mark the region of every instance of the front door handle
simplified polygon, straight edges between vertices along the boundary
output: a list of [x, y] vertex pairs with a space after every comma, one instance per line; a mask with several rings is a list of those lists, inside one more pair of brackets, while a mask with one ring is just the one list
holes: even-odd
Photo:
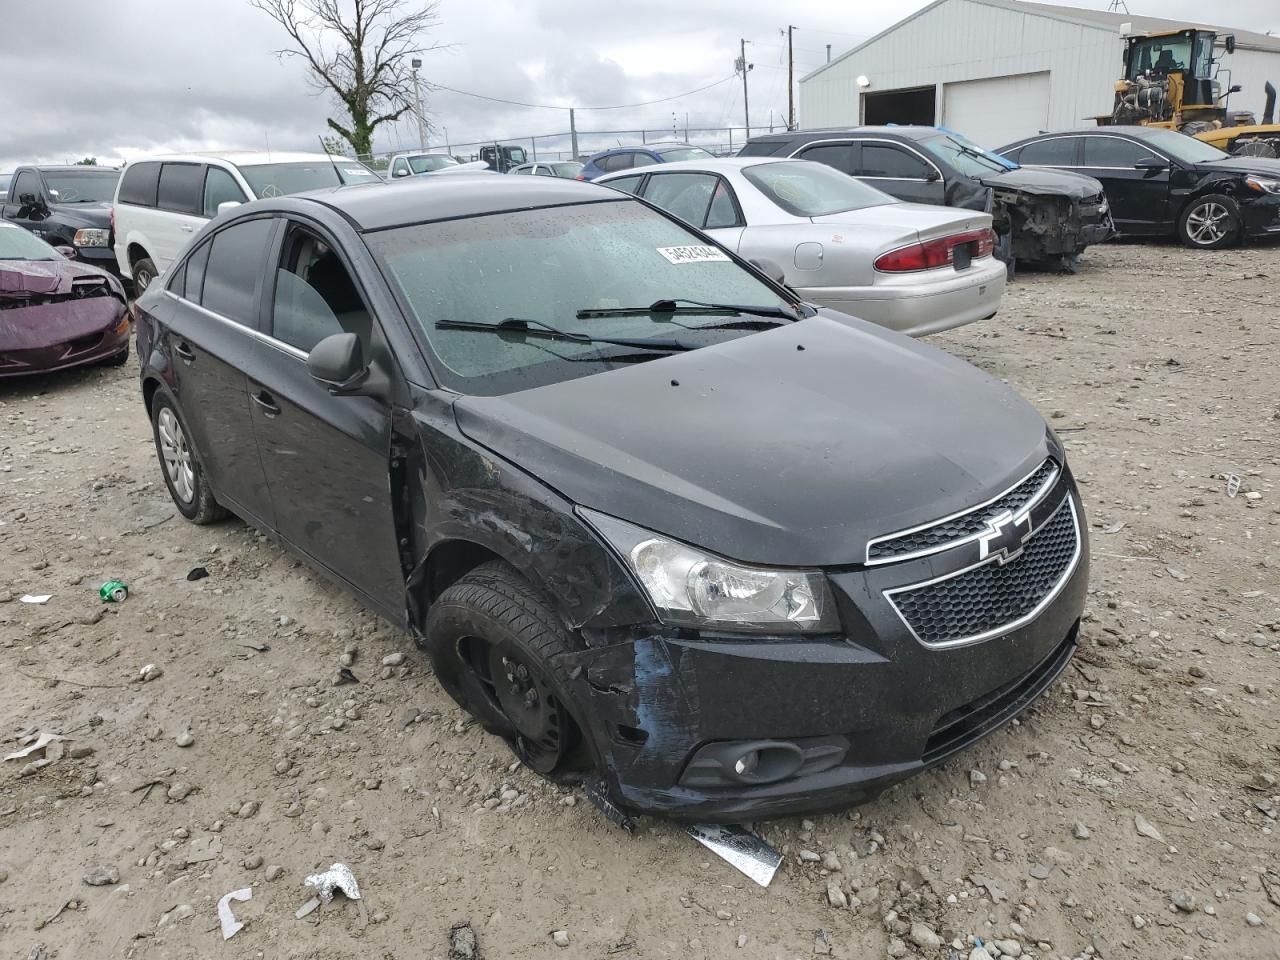
[[267, 417], [272, 418], [278, 416], [281, 412], [281, 408], [275, 402], [273, 397], [266, 390], [261, 390], [256, 393], [251, 395], [252, 400], [261, 407]]
[[175, 353], [188, 365], [194, 362], [195, 358], [194, 352], [185, 341], [180, 341], [174, 348]]

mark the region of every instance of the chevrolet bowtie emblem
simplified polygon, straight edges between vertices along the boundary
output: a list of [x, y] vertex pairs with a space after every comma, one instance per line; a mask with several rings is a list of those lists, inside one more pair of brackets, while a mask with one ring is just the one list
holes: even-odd
[[987, 530], [979, 537], [980, 559], [984, 560], [995, 556], [1000, 566], [1020, 555], [1032, 532], [1031, 520], [1029, 515], [1017, 517], [1010, 513], [1004, 513], [988, 521]]

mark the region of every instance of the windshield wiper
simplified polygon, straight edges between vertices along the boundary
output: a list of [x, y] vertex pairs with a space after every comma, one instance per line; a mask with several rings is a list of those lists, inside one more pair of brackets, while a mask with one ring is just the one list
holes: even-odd
[[497, 323], [441, 320], [434, 325], [439, 329], [450, 329], [507, 333], [517, 333], [528, 336], [536, 336], [582, 343], [602, 344], [651, 350], [684, 352], [695, 348], [672, 339], [655, 338], [599, 337], [560, 329], [542, 321], [524, 318], [508, 317]]
[[748, 314], [757, 316], [772, 317], [793, 321], [801, 318], [799, 314], [783, 308], [764, 305], [748, 305], [704, 302], [683, 298], [659, 299], [647, 307], [587, 308], [578, 310], [575, 316], [579, 319], [602, 317], [644, 315], [668, 313], [705, 313], [709, 311], [728, 314]]

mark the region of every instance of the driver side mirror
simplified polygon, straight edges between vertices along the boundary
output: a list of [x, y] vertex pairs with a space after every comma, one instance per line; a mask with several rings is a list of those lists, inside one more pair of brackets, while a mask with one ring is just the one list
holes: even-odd
[[19, 203], [25, 206], [33, 206], [37, 204], [37, 198], [36, 194], [28, 192], [18, 196]]
[[215, 216], [219, 216], [241, 205], [240, 201], [229, 200], [231, 201], [223, 201], [217, 204]]
[[1234, 34], [1228, 34], [1225, 38], [1224, 43], [1225, 49], [1228, 54], [1233, 54], [1236, 49], [1236, 38]]
[[1134, 163], [1134, 169], [1149, 171], [1161, 171], [1169, 169], [1170, 163], [1162, 159], [1151, 157], [1143, 158]]
[[69, 260], [75, 260], [77, 253], [74, 247], [66, 245], [57, 245], [52, 248], [62, 256]]
[[401, 178], [409, 176], [409, 171], [403, 168], [399, 168], [392, 173], [392, 178]]
[[763, 258], [753, 258], [746, 261], [778, 285], [785, 285], [786, 280], [784, 271], [781, 266], [772, 260]]
[[931, 169], [925, 178], [926, 182], [933, 183], [941, 179], [941, 176], [937, 170]]
[[345, 332], [325, 337], [311, 349], [307, 361], [308, 371], [313, 378], [328, 388], [331, 394], [338, 395], [354, 392], [368, 378], [369, 368], [363, 357], [363, 349], [359, 338], [355, 333]]

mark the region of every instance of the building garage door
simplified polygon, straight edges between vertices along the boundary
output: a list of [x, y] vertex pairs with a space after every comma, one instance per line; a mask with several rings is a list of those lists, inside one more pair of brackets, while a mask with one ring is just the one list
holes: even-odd
[[944, 84], [943, 125], [962, 134], [982, 146], [996, 148], [1017, 139], [1039, 133], [1047, 128], [1050, 84], [1050, 72], [1035, 73]]

